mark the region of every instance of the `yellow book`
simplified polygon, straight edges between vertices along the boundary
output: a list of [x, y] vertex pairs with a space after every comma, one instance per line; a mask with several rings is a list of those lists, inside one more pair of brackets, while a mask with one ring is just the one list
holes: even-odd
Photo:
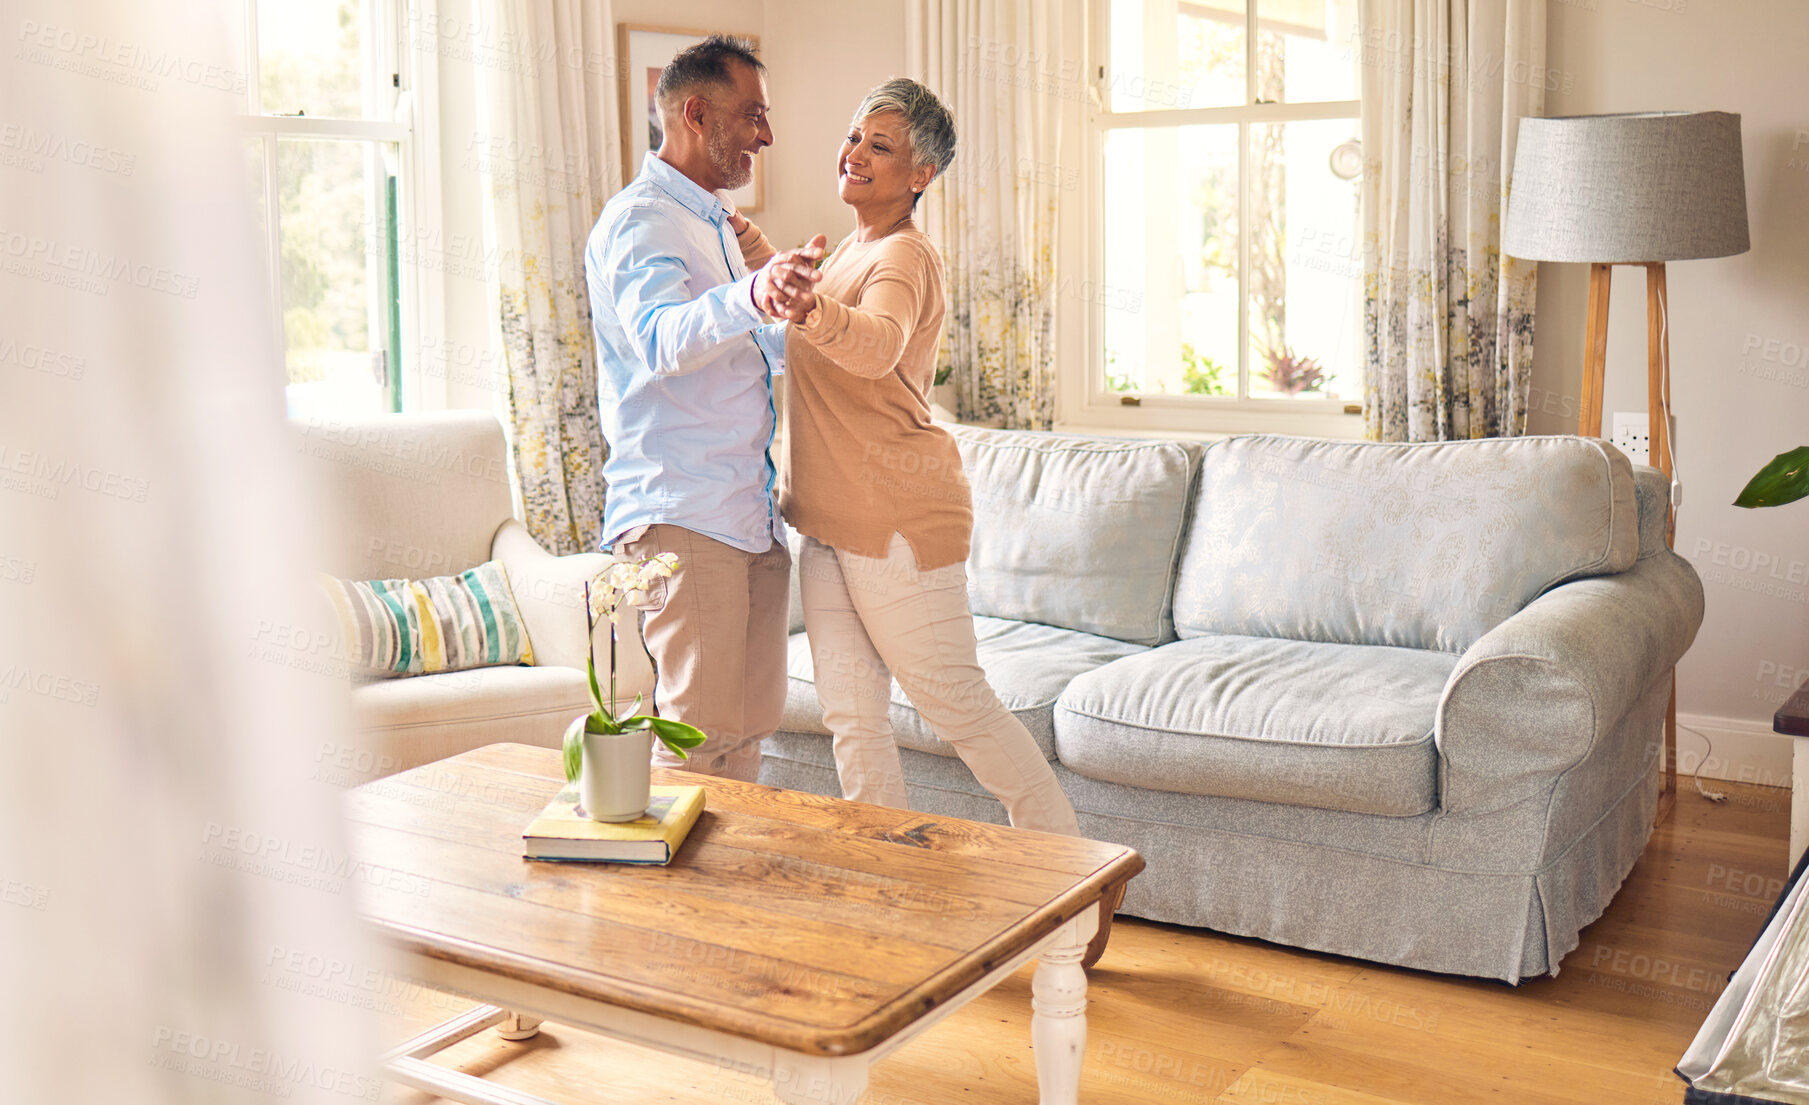
[[529, 859], [613, 862], [635, 864], [667, 864], [698, 819], [705, 805], [704, 788], [697, 786], [653, 786], [647, 814], [633, 821], [610, 823], [594, 821], [580, 811], [576, 786], [569, 783], [524, 832], [524, 856]]

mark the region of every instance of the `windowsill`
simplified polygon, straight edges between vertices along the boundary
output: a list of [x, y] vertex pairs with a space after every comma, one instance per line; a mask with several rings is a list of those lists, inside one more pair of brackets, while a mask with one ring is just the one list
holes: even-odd
[[1178, 437], [1212, 440], [1243, 434], [1266, 433], [1343, 440], [1362, 440], [1365, 422], [1360, 414], [1344, 414], [1341, 403], [1322, 402], [1301, 403], [1308, 409], [1290, 409], [1282, 403], [1207, 404], [1169, 396], [1142, 396], [1139, 405], [1122, 404], [1116, 395], [1074, 405], [1056, 424], [1056, 430], [1069, 433], [1092, 433], [1149, 438]]

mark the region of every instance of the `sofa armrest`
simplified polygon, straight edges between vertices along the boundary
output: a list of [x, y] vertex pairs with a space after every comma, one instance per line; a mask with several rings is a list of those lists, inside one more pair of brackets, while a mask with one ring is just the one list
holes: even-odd
[[1480, 815], [1504, 809], [1551, 790], [1563, 773], [1580, 762], [1611, 734], [1644, 690], [1677, 663], [1693, 641], [1704, 614], [1703, 588], [1694, 570], [1681, 558], [1667, 551], [1640, 561], [1624, 573], [1574, 581], [1549, 590], [1478, 640], [1460, 659], [1441, 697], [1436, 726], [1441, 808], [1450, 813]]
[[[555, 556], [545, 551], [518, 520], [511, 519], [499, 526], [492, 543], [492, 558], [503, 562], [534, 651], [536, 665], [585, 668], [587, 649], [584, 585], [611, 564], [613, 558], [600, 552]], [[638, 612], [628, 608], [617, 615], [617, 687], [626, 707], [638, 693], [651, 699], [653, 673], [638, 632]], [[600, 679], [607, 680], [609, 639], [608, 623], [600, 623], [593, 634]]]

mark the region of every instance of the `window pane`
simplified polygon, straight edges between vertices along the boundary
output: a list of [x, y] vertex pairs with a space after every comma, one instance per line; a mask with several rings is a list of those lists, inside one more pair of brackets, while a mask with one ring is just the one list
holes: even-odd
[[1258, 0], [1258, 99], [1297, 103], [1353, 100], [1358, 97], [1356, 63], [1361, 45], [1357, 30], [1356, 0]]
[[1185, 0], [1113, 0], [1111, 11], [1108, 104], [1112, 112], [1235, 106], [1247, 103], [1245, 30], [1246, 0], [1211, 0], [1202, 3]]
[[1357, 394], [1362, 258], [1358, 235], [1358, 177], [1361, 163], [1355, 119], [1251, 126], [1251, 227], [1249, 288], [1249, 392], [1252, 398], [1336, 399]]
[[380, 144], [372, 143], [279, 139], [278, 164], [282, 302], [290, 413], [295, 415], [377, 413], [386, 410], [381, 352], [387, 345], [389, 236], [392, 225], [384, 213], [386, 171]]
[[263, 113], [363, 119], [379, 117], [374, 88], [369, 85], [366, 52], [374, 40], [362, 22], [362, 13], [368, 5], [357, 0], [257, 0], [260, 83]]
[[1135, 293], [1103, 296], [1107, 386], [1115, 390], [1180, 395], [1236, 395], [1238, 371], [1237, 125], [1112, 130], [1105, 134], [1103, 287]]

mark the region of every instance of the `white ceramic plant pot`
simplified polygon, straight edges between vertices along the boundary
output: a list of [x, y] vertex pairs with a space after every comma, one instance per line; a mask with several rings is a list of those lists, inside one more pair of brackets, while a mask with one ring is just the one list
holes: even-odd
[[578, 783], [580, 803], [591, 819], [604, 822], [622, 822], [634, 820], [644, 815], [650, 802], [650, 764], [651, 734], [643, 730], [614, 734], [583, 733], [583, 753]]

